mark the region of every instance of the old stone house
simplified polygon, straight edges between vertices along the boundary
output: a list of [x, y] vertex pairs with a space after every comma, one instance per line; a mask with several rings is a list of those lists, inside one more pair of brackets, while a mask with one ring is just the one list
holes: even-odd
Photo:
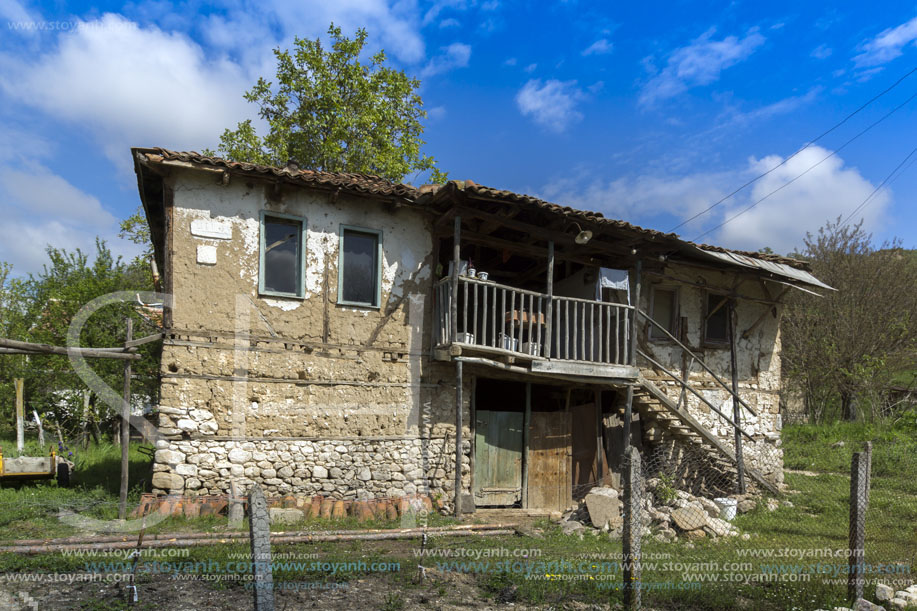
[[826, 288], [797, 260], [697, 245], [666, 234], [522, 195], [459, 181], [416, 188], [369, 176], [260, 166], [155, 148], [132, 150], [140, 195], [149, 223], [164, 292], [173, 296], [165, 317], [159, 432], [152, 485], [158, 493], [217, 494], [258, 481], [271, 494], [322, 495], [346, 499], [428, 494], [472, 511], [474, 507], [564, 508], [598, 482], [618, 485], [625, 442], [676, 465], [687, 455], [705, 457], [705, 468], [677, 471], [683, 484], [720, 489], [734, 487], [740, 458], [748, 485], [775, 487], [783, 481], [778, 407], [781, 297], [791, 288]]

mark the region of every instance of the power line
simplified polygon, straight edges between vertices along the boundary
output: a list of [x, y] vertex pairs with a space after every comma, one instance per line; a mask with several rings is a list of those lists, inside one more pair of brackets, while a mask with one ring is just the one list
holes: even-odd
[[753, 178], [705, 209], [677, 225], [668, 231], [672, 232], [710, 211], [747, 187], [781, 167], [796, 156], [817, 142], [843, 125], [850, 119], [880, 98], [895, 88], [907, 78], [917, 71], [917, 66], [902, 76], [891, 85], [870, 99], [829, 129], [822, 133], [776, 165], [763, 173]]
[[901, 174], [892, 178], [905, 164], [917, 152], [917, 148], [914, 148], [876, 188], [871, 192], [869, 196], [848, 215], [841, 224], [840, 227], [845, 226], [852, 218], [859, 211], [866, 206], [879, 191], [885, 187], [886, 183], [894, 182]]
[[696, 236], [692, 241], [698, 241], [704, 236], [724, 226], [755, 207], [759, 204], [804, 176], [827, 160], [836, 155], [851, 143], [906, 105], [916, 97], [917, 93], [913, 93], [910, 97], [864, 129], [845, 142], [838, 148], [804, 171], [779, 187], [768, 193], [739, 212], [719, 224]]

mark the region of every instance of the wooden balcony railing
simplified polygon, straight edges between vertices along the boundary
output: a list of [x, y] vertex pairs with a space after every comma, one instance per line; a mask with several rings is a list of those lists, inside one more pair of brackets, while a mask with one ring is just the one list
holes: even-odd
[[535, 359], [551, 359], [615, 365], [627, 365], [630, 326], [629, 321], [633, 308], [629, 305], [566, 297], [553, 296], [463, 276], [459, 278], [456, 314], [456, 335], [452, 338], [452, 278], [446, 278], [435, 285], [435, 342], [441, 346], [456, 344], [484, 350], [519, 355]]

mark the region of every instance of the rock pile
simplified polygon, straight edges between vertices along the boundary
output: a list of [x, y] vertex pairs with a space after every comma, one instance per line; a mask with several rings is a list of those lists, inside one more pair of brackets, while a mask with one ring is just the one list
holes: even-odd
[[875, 598], [880, 604], [874, 603], [863, 598], [858, 599], [854, 608], [835, 607], [833, 611], [879, 611], [894, 610], [917, 609], [917, 583], [913, 584], [908, 587], [899, 590], [879, 582], [876, 586]]
[[[653, 536], [659, 541], [674, 541], [679, 538], [689, 540], [740, 536], [738, 529], [728, 521], [722, 518], [722, 508], [713, 500], [668, 487], [658, 477], [646, 481], [646, 495], [642, 502], [644, 510], [642, 514], [643, 536]], [[609, 532], [612, 537], [620, 537], [623, 524], [623, 504], [618, 490], [608, 487], [596, 487], [589, 492], [578, 506], [557, 517], [563, 533], [581, 535], [590, 526], [597, 531]], [[757, 507], [757, 500], [751, 495], [731, 495], [737, 502], [737, 512], [745, 513]], [[743, 538], [747, 539], [750, 535], [744, 534]]]

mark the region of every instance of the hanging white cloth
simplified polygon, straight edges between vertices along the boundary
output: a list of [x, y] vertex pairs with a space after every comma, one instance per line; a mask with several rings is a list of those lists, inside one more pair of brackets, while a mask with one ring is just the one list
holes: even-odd
[[607, 288], [623, 291], [627, 294], [627, 303], [630, 304], [630, 287], [628, 271], [608, 268], [600, 268], [596, 285], [596, 300], [602, 301], [602, 289]]

